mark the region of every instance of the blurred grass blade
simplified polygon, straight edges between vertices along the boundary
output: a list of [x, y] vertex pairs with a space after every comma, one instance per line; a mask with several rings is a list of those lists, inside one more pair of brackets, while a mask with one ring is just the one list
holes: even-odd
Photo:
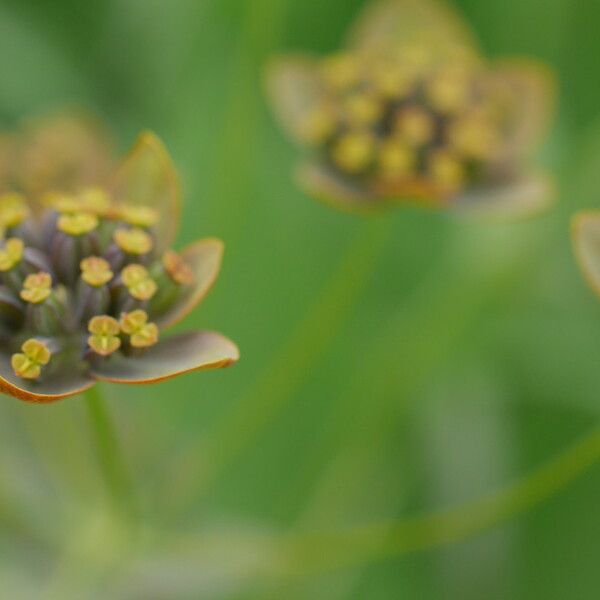
[[[391, 228], [390, 220], [373, 219], [367, 223], [344, 257], [307, 315], [294, 330], [286, 344], [251, 387], [213, 427], [208, 436], [192, 443], [167, 472], [176, 474], [174, 480], [165, 486], [175, 510], [193, 502], [203, 493], [214, 479], [243, 453], [277, 417], [293, 397], [294, 392], [325, 352], [350, 315], [370, 278], [376, 263], [386, 244]], [[199, 456], [206, 468], [198, 473]]]

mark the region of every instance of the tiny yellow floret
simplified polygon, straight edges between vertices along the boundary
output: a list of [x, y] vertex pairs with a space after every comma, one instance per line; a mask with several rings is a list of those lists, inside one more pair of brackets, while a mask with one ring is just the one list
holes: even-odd
[[82, 279], [89, 285], [95, 287], [100, 287], [109, 282], [113, 277], [113, 273], [108, 262], [103, 258], [95, 256], [91, 256], [84, 259], [80, 262], [81, 274]]
[[178, 253], [172, 250], [167, 250], [163, 256], [162, 260], [164, 269], [174, 282], [180, 285], [191, 285], [195, 279], [193, 270]]
[[96, 353], [102, 356], [107, 356], [113, 353], [119, 349], [121, 345], [120, 332], [120, 325], [116, 319], [107, 315], [100, 315], [92, 318], [88, 324], [88, 330], [91, 335], [88, 338], [88, 343], [91, 349]]
[[332, 157], [337, 166], [344, 171], [351, 173], [358, 173], [368, 166], [372, 158], [375, 144], [372, 135], [366, 132], [356, 132], [347, 134], [339, 138], [333, 149]]
[[99, 223], [97, 215], [87, 212], [79, 212], [72, 214], [61, 214], [58, 219], [57, 226], [59, 230], [69, 235], [77, 237], [90, 232], [96, 229]]
[[46, 272], [39, 272], [37, 273], [28, 275], [23, 284], [23, 288], [20, 293], [20, 297], [25, 301], [34, 304], [39, 304], [45, 301], [50, 296], [52, 289], [52, 278], [50, 274]]
[[26, 379], [34, 380], [40, 378], [42, 367], [48, 364], [51, 358], [51, 353], [47, 346], [41, 341], [32, 338], [26, 341], [21, 347], [21, 353], [12, 354], [11, 363], [13, 370], [17, 376]]
[[125, 267], [121, 273], [121, 278], [124, 284], [127, 288], [132, 297], [142, 301], [149, 300], [153, 297], [157, 290], [157, 285], [150, 275], [148, 271], [144, 266], [137, 264], [132, 264]]
[[152, 237], [147, 232], [140, 228], [135, 227], [130, 229], [118, 229], [113, 233], [113, 238], [118, 247], [126, 253], [133, 255], [142, 255], [152, 251], [153, 243]]
[[130, 225], [143, 228], [149, 228], [155, 225], [159, 219], [159, 212], [154, 208], [149, 206], [124, 204], [116, 207], [115, 210], [115, 214], [116, 218]]
[[24, 244], [22, 240], [17, 238], [9, 238], [5, 243], [3, 248], [0, 249], [0, 272], [8, 272], [21, 262], [24, 251]]
[[0, 225], [4, 228], [10, 228], [18, 226], [29, 216], [30, 212], [25, 200], [20, 194], [12, 193], [7, 193], [0, 196]]
[[152, 346], [157, 343], [159, 334], [158, 326], [154, 323], [149, 323], [147, 313], [143, 310], [136, 310], [129, 313], [123, 313], [120, 320], [121, 330], [125, 333], [130, 336], [130, 342], [133, 347], [140, 348], [144, 348]]

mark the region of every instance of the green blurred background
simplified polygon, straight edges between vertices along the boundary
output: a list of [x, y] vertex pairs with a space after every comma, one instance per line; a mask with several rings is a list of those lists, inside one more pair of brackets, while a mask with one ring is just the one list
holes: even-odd
[[[591, 0], [461, 0], [458, 4], [490, 56], [522, 54], [543, 59], [556, 69], [561, 89], [558, 118], [540, 159], [557, 174], [560, 191], [557, 207], [545, 216], [513, 225], [466, 222], [410, 208], [369, 220], [341, 214], [310, 199], [295, 187], [290, 173], [297, 154], [273, 122], [263, 96], [261, 72], [270, 53], [291, 50], [327, 52], [336, 48], [364, 1], [220, 0], [0, 1], [0, 114], [7, 129], [25, 116], [67, 106], [83, 106], [106, 120], [124, 151], [139, 130], [150, 127], [164, 139], [180, 169], [185, 194], [181, 244], [201, 236], [221, 236], [228, 246], [223, 271], [215, 290], [186, 324], [221, 330], [239, 343], [243, 359], [231, 370], [197, 374], [152, 387], [105, 388], [136, 488], [142, 525], [134, 541], [125, 536], [109, 512], [82, 403], [75, 399], [45, 407], [23, 405], [8, 397], [0, 405], [0, 598], [204, 598], [367, 599], [589, 599], [598, 597], [600, 467], [579, 470], [597, 458], [600, 369], [600, 304], [586, 286], [573, 259], [568, 232], [573, 212], [600, 204], [600, 36], [600, 2]], [[426, 517], [472, 502], [448, 520]], [[507, 488], [514, 491], [506, 509], [493, 503]], [[425, 515], [425, 526], [396, 527], [416, 515]], [[591, 434], [592, 443], [565, 456], [579, 439]], [[540, 480], [538, 468], [558, 458], [558, 473], [551, 467]], [[288, 550], [300, 538], [302, 550]]]

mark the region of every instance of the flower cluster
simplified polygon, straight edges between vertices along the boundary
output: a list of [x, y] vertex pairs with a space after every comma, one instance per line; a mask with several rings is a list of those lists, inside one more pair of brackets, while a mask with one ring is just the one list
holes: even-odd
[[[312, 194], [351, 208], [371, 208], [392, 201], [412, 199], [444, 206], [473, 201], [474, 192], [495, 192], [500, 188], [523, 193], [523, 185], [531, 185], [532, 175], [523, 173], [524, 152], [544, 126], [549, 82], [546, 72], [531, 63], [486, 64], [456, 21], [427, 2], [419, 3], [406, 0], [385, 0], [372, 7], [361, 21], [347, 49], [325, 58], [291, 56], [274, 60], [269, 70], [268, 82], [275, 109], [289, 132], [309, 152], [310, 160], [301, 170], [301, 182]], [[537, 176], [538, 190], [547, 192], [547, 184]]]
[[207, 292], [218, 275], [224, 245], [217, 239], [204, 239], [177, 253], [171, 247], [179, 213], [177, 181], [169, 156], [156, 136], [145, 132], [122, 165], [104, 185], [82, 187], [74, 191], [49, 190], [31, 202], [22, 192], [7, 191], [0, 196], [0, 339], [0, 389], [23, 400], [45, 402], [76, 394], [90, 387], [97, 379], [136, 384], [161, 380], [192, 370], [227, 366], [239, 358], [236, 346], [217, 332], [193, 332], [161, 340], [163, 330], [181, 320]]

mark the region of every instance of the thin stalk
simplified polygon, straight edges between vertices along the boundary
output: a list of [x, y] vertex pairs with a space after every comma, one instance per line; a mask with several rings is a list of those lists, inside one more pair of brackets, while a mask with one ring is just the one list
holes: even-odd
[[88, 390], [85, 394], [85, 398], [94, 448], [97, 455], [98, 464], [113, 510], [125, 521], [131, 524], [136, 511], [132, 484], [128, 468], [120, 447], [115, 426], [108, 410], [99, 384]]
[[352, 528], [342, 532], [303, 534], [294, 534], [285, 542], [289, 577], [304, 576], [333, 569], [350, 567], [367, 562], [419, 551], [423, 551], [458, 542], [481, 533], [504, 522], [512, 520], [555, 495], [584, 473], [600, 459], [600, 427], [596, 427], [536, 470], [504, 488], [460, 506], [403, 520]]

